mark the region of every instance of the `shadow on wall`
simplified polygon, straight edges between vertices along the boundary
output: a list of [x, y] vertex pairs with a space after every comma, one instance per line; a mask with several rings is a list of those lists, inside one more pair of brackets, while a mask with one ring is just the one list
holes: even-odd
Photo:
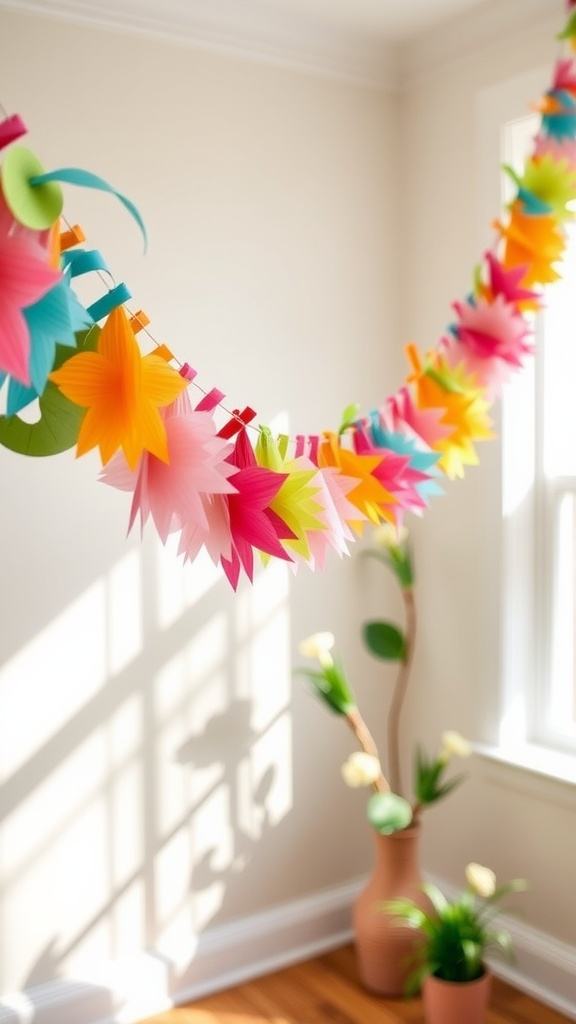
[[[193, 948], [199, 933], [218, 917], [255, 910], [254, 891], [240, 882], [257, 849], [292, 807], [288, 578], [286, 566], [271, 563], [247, 591], [231, 596], [228, 584], [207, 559], [184, 569], [174, 552], [147, 538], [141, 547], [134, 548], [5, 664], [0, 672], [0, 695], [3, 709], [0, 730], [0, 854], [2, 865], [1, 928], [11, 938], [2, 951], [2, 991], [32, 987], [60, 977], [88, 977], [94, 965], [147, 949], [175, 963]], [[274, 874], [263, 884], [262, 901], [274, 902]]]

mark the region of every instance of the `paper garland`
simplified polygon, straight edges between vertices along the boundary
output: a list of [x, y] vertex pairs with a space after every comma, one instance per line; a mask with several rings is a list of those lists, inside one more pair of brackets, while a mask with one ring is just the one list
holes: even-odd
[[[236, 590], [242, 572], [252, 581], [256, 556], [265, 563], [272, 557], [322, 570], [329, 548], [342, 557], [367, 523], [400, 526], [407, 513], [422, 514], [433, 495], [442, 493], [442, 479], [462, 477], [466, 466], [477, 464], [476, 443], [493, 437], [489, 413], [505, 382], [522, 368], [533, 349], [529, 314], [542, 308], [544, 287], [557, 279], [566, 243], [565, 223], [573, 218], [576, 201], [576, 64], [571, 57], [557, 61], [551, 85], [539, 102], [540, 126], [521, 176], [506, 168], [517, 191], [502, 219], [494, 224], [498, 238], [477, 267], [470, 295], [453, 303], [454, 319], [436, 347], [421, 356], [413, 345], [408, 348], [409, 372], [400, 389], [367, 415], [349, 405], [338, 428], [307, 436], [277, 437], [261, 425], [250, 442], [254, 409], [235, 410], [220, 427], [223, 394], [216, 387], [193, 405], [196, 371], [186, 363], [180, 365], [165, 345], [143, 355], [136, 336], [148, 318], [125, 310], [130, 293], [123, 283], [107, 289], [101, 299], [85, 310], [73, 290], [76, 277], [109, 272], [101, 253], [79, 247], [85, 238], [79, 229], [60, 230], [64, 183], [99, 189], [116, 197], [138, 225], [146, 244], [145, 226], [134, 204], [96, 175], [72, 167], [46, 173], [33, 153], [15, 142], [27, 131], [17, 114], [0, 123], [0, 150], [9, 146], [0, 169], [0, 384], [6, 388], [6, 415], [0, 416], [0, 444], [24, 455], [45, 456], [77, 446], [77, 456], [98, 447], [103, 465], [101, 481], [133, 494], [128, 527], [151, 518], [163, 543], [176, 533], [183, 560], [193, 560], [204, 547]], [[576, 7], [570, 0], [568, 22], [559, 36], [576, 49]], [[17, 414], [38, 398], [40, 420], [26, 424]]]

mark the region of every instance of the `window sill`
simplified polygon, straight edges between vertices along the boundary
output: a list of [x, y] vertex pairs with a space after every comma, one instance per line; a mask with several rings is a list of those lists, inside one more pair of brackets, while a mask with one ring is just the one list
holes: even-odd
[[522, 777], [526, 785], [533, 790], [543, 788], [549, 793], [552, 783], [556, 792], [556, 796], [563, 802], [562, 795], [572, 806], [576, 801], [576, 755], [556, 751], [534, 744], [526, 744], [512, 748], [508, 747], [504, 748], [485, 744], [474, 744], [475, 753], [495, 765], [503, 766], [504, 770], [510, 769], [514, 776]]

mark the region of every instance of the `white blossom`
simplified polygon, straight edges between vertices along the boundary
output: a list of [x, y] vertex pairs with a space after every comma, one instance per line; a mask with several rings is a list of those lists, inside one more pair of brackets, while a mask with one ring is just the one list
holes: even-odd
[[358, 751], [351, 754], [347, 760], [342, 766], [341, 770], [343, 778], [346, 784], [352, 788], [356, 788], [373, 784], [381, 776], [381, 768], [380, 763], [377, 757], [371, 754], [362, 751]]
[[477, 863], [472, 862], [466, 866], [465, 873], [468, 884], [474, 893], [484, 898], [488, 898], [494, 894], [496, 887], [496, 878], [495, 874], [492, 870]]
[[317, 659], [322, 667], [326, 668], [333, 666], [333, 660], [330, 651], [334, 644], [335, 638], [333, 634], [329, 632], [318, 632], [299, 642], [299, 652], [305, 657]]
[[392, 548], [401, 547], [407, 539], [408, 533], [406, 527], [396, 527], [386, 522], [375, 528], [372, 534], [372, 539], [374, 546], [386, 551]]
[[454, 730], [445, 731], [442, 735], [442, 749], [440, 757], [445, 761], [449, 761], [453, 757], [469, 757], [472, 753], [472, 747], [469, 741]]

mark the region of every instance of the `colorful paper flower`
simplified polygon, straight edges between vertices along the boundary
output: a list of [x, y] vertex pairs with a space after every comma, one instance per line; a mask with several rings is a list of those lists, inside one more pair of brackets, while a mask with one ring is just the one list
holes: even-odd
[[23, 311], [40, 300], [61, 279], [61, 274], [48, 265], [46, 252], [36, 233], [23, 228], [16, 224], [0, 191], [0, 370], [26, 385], [31, 383], [30, 366], [30, 331]]
[[385, 519], [396, 524], [401, 524], [404, 511], [420, 512], [425, 506], [425, 502], [418, 490], [417, 484], [424, 482], [426, 476], [411, 466], [409, 457], [400, 455], [388, 448], [375, 446], [364, 423], [358, 422], [352, 435], [355, 451], [360, 454], [379, 456], [381, 461], [374, 471], [375, 476], [390, 494], [392, 499], [389, 514], [383, 509]]
[[319, 448], [319, 467], [336, 467], [344, 476], [356, 479], [356, 485], [348, 494], [348, 499], [361, 513], [359, 519], [349, 523], [358, 534], [362, 533], [365, 519], [377, 525], [381, 520], [394, 521], [393, 507], [396, 503], [394, 496], [381, 482], [376, 473], [382, 461], [381, 456], [359, 454], [341, 446], [338, 437], [330, 432], [326, 432]]
[[476, 465], [478, 461], [474, 446], [474, 442], [494, 437], [487, 412], [490, 404], [483, 390], [475, 385], [473, 379], [467, 377], [461, 366], [452, 367], [438, 352], [430, 352], [425, 365], [415, 373], [413, 379], [420, 408], [443, 408], [442, 423], [451, 429], [449, 434], [435, 442], [434, 447], [440, 454], [439, 466], [450, 479], [463, 476], [465, 465]]
[[98, 446], [104, 465], [120, 447], [131, 470], [135, 469], [142, 452], [147, 451], [168, 462], [168, 451], [166, 431], [159, 409], [168, 405], [183, 391], [188, 384], [165, 360], [154, 354], [142, 355], [123, 307], [117, 307], [108, 317], [100, 334], [97, 352], [82, 353], [72, 357], [50, 377], [70, 400], [87, 409], [80, 428], [77, 450], [79, 456]]
[[496, 221], [495, 226], [504, 240], [504, 253], [501, 262], [506, 269], [522, 266], [525, 270], [522, 280], [522, 285], [528, 287], [535, 283], [542, 284], [551, 283], [561, 276], [554, 266], [562, 257], [565, 247], [565, 238], [554, 215], [534, 216], [524, 213], [519, 203], [515, 202], [512, 207], [509, 221], [506, 225]]
[[270, 507], [290, 529], [293, 535], [282, 543], [291, 555], [295, 555], [306, 562], [311, 559], [310, 536], [313, 532], [326, 530], [327, 526], [320, 516], [322, 508], [317, 499], [319, 487], [316, 481], [319, 472], [306, 457], [291, 458], [281, 451], [278, 439], [273, 437], [269, 429], [263, 426], [254, 451], [258, 465], [284, 475], [285, 479], [271, 502]]
[[551, 213], [560, 221], [573, 217], [575, 213], [569, 208], [569, 204], [576, 196], [576, 170], [566, 160], [556, 161], [549, 153], [538, 157], [530, 159], [526, 162], [523, 173], [518, 179], [518, 186], [525, 196], [530, 196], [537, 200], [545, 208], [540, 212]]
[[514, 304], [519, 311], [538, 310], [541, 304], [541, 296], [539, 292], [522, 287], [521, 283], [526, 273], [526, 267], [522, 265], [506, 268], [493, 252], [487, 251], [484, 255], [488, 270], [488, 283], [480, 285], [479, 294], [490, 301], [498, 296], [502, 297], [506, 302]]
[[165, 544], [170, 533], [182, 530], [184, 526], [197, 525], [204, 531], [210, 530], [208, 498], [216, 494], [234, 493], [234, 487], [228, 480], [236, 471], [226, 460], [233, 447], [217, 435], [214, 421], [211, 413], [193, 411], [186, 392], [163, 414], [167, 439], [168, 463], [146, 450], [142, 455], [136, 471], [130, 469], [123, 454], [118, 452], [100, 474], [100, 479], [107, 484], [133, 493], [129, 524], [130, 530], [139, 512], [142, 528], [151, 514], [161, 540]]
[[295, 537], [291, 530], [269, 506], [287, 477], [259, 466], [244, 428], [238, 434], [233, 452], [227, 458], [236, 471], [229, 481], [236, 488], [233, 494], [212, 496], [207, 507], [209, 530], [204, 532], [198, 524], [186, 526], [182, 532], [179, 551], [187, 559], [193, 560], [203, 543], [215, 562], [219, 561], [233, 589], [237, 588], [241, 569], [252, 582], [254, 569], [254, 549], [289, 562], [291, 558], [281, 542]]
[[92, 319], [71, 289], [68, 277], [64, 275], [61, 280], [36, 303], [23, 311], [30, 335], [30, 386], [23, 385], [15, 378], [10, 378], [7, 400], [7, 414], [11, 416], [19, 412], [44, 392], [50, 371], [54, 366], [57, 343], [66, 347], [76, 347], [76, 333], [81, 331], [93, 323]]
[[527, 321], [519, 314], [514, 305], [506, 301], [501, 294], [491, 301], [481, 298], [474, 303], [455, 303], [454, 308], [457, 314], [457, 339], [448, 338], [442, 353], [453, 368], [462, 363], [465, 371], [491, 396], [501, 393], [502, 387], [513, 371], [521, 368], [527, 355], [533, 353], [533, 345], [527, 339], [529, 328]]
[[318, 517], [325, 526], [324, 530], [313, 530], [308, 537], [310, 552], [309, 564], [312, 569], [323, 569], [327, 552], [330, 547], [340, 556], [349, 555], [348, 542], [355, 540], [350, 524], [358, 524], [366, 519], [349, 499], [349, 494], [358, 483], [355, 479], [344, 475], [335, 468], [325, 467], [318, 470], [313, 482], [318, 488], [318, 504], [322, 507]]

